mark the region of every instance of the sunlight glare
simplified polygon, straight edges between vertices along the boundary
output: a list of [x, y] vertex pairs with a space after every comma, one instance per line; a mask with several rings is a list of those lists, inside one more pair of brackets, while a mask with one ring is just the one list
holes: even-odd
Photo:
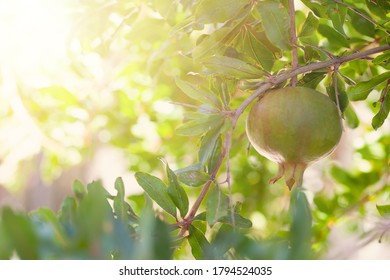
[[5, 0], [0, 0], [0, 67], [5, 66], [11, 68], [17, 72], [27, 73], [33, 71], [51, 70], [55, 64], [65, 57], [66, 53], [66, 38], [69, 31], [69, 25], [66, 12], [65, 0], [15, 0], [11, 1]]

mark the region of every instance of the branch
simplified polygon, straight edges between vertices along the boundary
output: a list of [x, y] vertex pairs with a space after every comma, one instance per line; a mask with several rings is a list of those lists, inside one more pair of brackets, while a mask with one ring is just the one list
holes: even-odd
[[390, 44], [377, 47], [360, 52], [354, 53], [350, 55], [345, 56], [335, 57], [326, 61], [319, 62], [310, 64], [304, 66], [298, 67], [282, 74], [271, 77], [266, 82], [262, 82], [259, 88], [240, 105], [235, 111], [234, 115], [233, 124], [235, 124], [238, 118], [243, 112], [249, 104], [265, 91], [269, 89], [273, 86], [277, 85], [287, 80], [296, 75], [305, 73], [321, 69], [330, 67], [338, 64], [339, 65], [353, 60], [365, 58], [370, 55], [383, 52], [390, 49]]
[[[297, 68], [298, 66], [298, 62], [297, 41], [297, 37], [295, 25], [295, 13], [294, 0], [289, 0], [289, 8], [290, 28], [290, 42], [292, 49], [292, 59], [291, 63], [292, 67], [293, 70]], [[291, 79], [291, 86], [295, 87], [297, 82], [297, 76], [293, 76]]]
[[314, 63], [300, 67], [298, 67], [282, 74], [271, 77], [266, 81], [261, 82], [259, 88], [251, 95], [247, 99], [243, 101], [241, 105], [234, 110], [232, 116], [232, 131], [225, 136], [222, 151], [217, 164], [211, 175], [210, 179], [204, 186], [200, 194], [185, 219], [177, 225], [182, 226], [179, 235], [183, 236], [188, 229], [211, 185], [214, 181], [221, 166], [225, 158], [229, 154], [232, 138], [232, 134], [239, 118], [252, 101], [253, 101], [259, 96], [271, 88], [297, 75], [332, 66], [341, 64], [350, 61], [363, 58], [373, 54], [382, 52], [390, 49], [390, 44], [345, 56], [336, 57], [326, 61]]

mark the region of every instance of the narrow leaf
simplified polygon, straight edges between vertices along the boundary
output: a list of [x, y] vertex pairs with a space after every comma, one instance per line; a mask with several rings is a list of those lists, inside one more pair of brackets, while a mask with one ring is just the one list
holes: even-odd
[[222, 141], [221, 137], [218, 137], [215, 143], [208, 162], [207, 169], [208, 173], [211, 174], [216, 168], [220, 160], [222, 151]]
[[[234, 215], [235, 227], [240, 228], [250, 228], [252, 227], [252, 223], [250, 220], [243, 217], [238, 213], [234, 213]], [[233, 225], [230, 212], [228, 214], [219, 218], [218, 222], [225, 224], [232, 225]], [[195, 215], [194, 220], [201, 221], [206, 221], [207, 219], [207, 211], [199, 213], [196, 217]]]
[[333, 28], [327, 25], [323, 24], [319, 24], [318, 31], [320, 34], [327, 38], [330, 45], [336, 47], [341, 47], [348, 48], [351, 46], [350, 45], [347, 39]]
[[379, 55], [372, 60], [372, 63], [376, 65], [379, 65], [385, 68], [386, 69], [390, 70], [390, 52], [388, 52]]
[[212, 226], [222, 217], [227, 215], [228, 211], [228, 198], [220, 189], [218, 185], [214, 185], [214, 186], [210, 192], [208, 198], [206, 206], [207, 216], [207, 221], [210, 226]]
[[141, 172], [136, 172], [135, 177], [138, 183], [144, 190], [152, 200], [153, 200], [162, 208], [168, 213], [174, 217], [176, 217], [176, 207], [170, 196], [169, 196], [164, 183], [158, 178], [149, 174]]
[[341, 34], [345, 37], [347, 38], [347, 36], [344, 30], [344, 24], [347, 12], [347, 7], [341, 5], [337, 3], [332, 4], [334, 5], [329, 5], [328, 11], [328, 15], [332, 22], [334, 28]]
[[170, 168], [168, 164], [166, 164], [166, 171], [168, 179], [168, 186], [167, 190], [168, 194], [171, 198], [180, 212], [180, 216], [184, 218], [188, 211], [189, 203], [188, 197], [184, 189], [180, 184], [176, 175]]
[[258, 4], [258, 10], [260, 13], [264, 29], [268, 38], [274, 45], [283, 50], [290, 50], [289, 39], [289, 28], [290, 30], [289, 22], [289, 18], [287, 10], [280, 2], [270, 1], [263, 1]]
[[209, 242], [201, 231], [192, 225], [190, 225], [189, 230], [189, 234], [188, 241], [191, 247], [192, 254], [195, 258], [196, 259], [202, 259], [204, 255], [204, 251], [207, 246], [209, 246]]
[[219, 49], [220, 46], [232, 39], [236, 36], [239, 30], [234, 29], [234, 27], [230, 26], [226, 27], [223, 27], [215, 31], [207, 37], [196, 46], [193, 51], [192, 56], [194, 60], [198, 60], [206, 56], [207, 55], [209, 55]]
[[226, 0], [222, 1], [218, 0], [201, 0], [195, 12], [195, 17], [197, 22], [204, 23], [204, 24], [211, 23], [224, 22], [233, 18], [237, 15], [242, 8], [251, 1], [245, 0]]
[[138, 218], [131, 206], [125, 201], [125, 189], [123, 181], [121, 177], [118, 177], [115, 182], [115, 189], [117, 190], [117, 194], [114, 198], [113, 203], [115, 213], [120, 221], [121, 220], [125, 225], [129, 220], [129, 219], [133, 221], [133, 222], [138, 221]]
[[[352, 11], [349, 11], [349, 16], [351, 17], [351, 21], [352, 25], [356, 31], [363, 35], [365, 35], [374, 38], [375, 36], [375, 25], [371, 22], [366, 19], [362, 16]], [[368, 17], [369, 17], [364, 11], [359, 9], [358, 11], [362, 14], [364, 14]]]
[[351, 88], [349, 92], [349, 99], [353, 101], [364, 100], [365, 100], [371, 91], [377, 86], [385, 81], [390, 78], [390, 71], [389, 71], [374, 77], [372, 79], [358, 83], [355, 87]]
[[175, 173], [180, 182], [181, 182], [188, 186], [193, 187], [197, 187], [204, 184], [208, 181], [210, 180], [210, 176], [206, 173], [200, 170], [200, 166], [199, 164], [195, 164], [185, 168], [181, 169], [175, 171]]
[[310, 257], [311, 246], [312, 226], [312, 217], [310, 207], [308, 201], [304, 192], [299, 188], [294, 188], [291, 194], [290, 208], [291, 226], [290, 231], [291, 253], [291, 259], [306, 259]]
[[2, 224], [0, 219], [0, 260], [6, 260], [11, 258], [14, 250], [13, 246], [11, 243], [11, 241], [6, 232], [3, 225]]
[[300, 32], [299, 33], [298, 37], [305, 37], [312, 36], [313, 34], [317, 29], [319, 24], [319, 20], [314, 16], [312, 12], [309, 12], [309, 13], [304, 23]]
[[205, 104], [211, 105], [215, 107], [220, 108], [221, 107], [221, 103], [218, 97], [211, 91], [207, 89], [198, 87], [197, 85], [187, 82], [176, 77], [175, 81], [177, 86], [188, 96], [193, 99]]
[[380, 103], [380, 108], [377, 114], [373, 117], [372, 122], [372, 127], [376, 130], [382, 126], [389, 114], [390, 110], [390, 96], [389, 89], [387, 86], [382, 92]]
[[315, 15], [321, 18], [326, 18], [327, 10], [327, 5], [323, 5], [323, 3], [311, 0], [301, 0], [307, 7], [313, 11]]
[[351, 105], [350, 102], [346, 109], [344, 113], [345, 118], [347, 122], [348, 127], [352, 128], [356, 128], [359, 126], [360, 122], [358, 117], [355, 111]]
[[314, 71], [316, 72], [312, 72], [305, 74], [301, 80], [299, 80], [298, 85], [300, 86], [307, 87], [315, 89], [321, 81], [325, 78], [326, 74], [326, 72], [318, 71]]
[[217, 127], [213, 129], [208, 131], [202, 139], [200, 147], [198, 153], [198, 155], [200, 166], [204, 166], [207, 163], [211, 156], [214, 149], [214, 148], [216, 141], [220, 134], [221, 127]]
[[49, 230], [53, 236], [54, 240], [62, 246], [66, 246], [66, 237], [64, 227], [60, 224], [56, 215], [51, 209], [45, 208], [41, 208], [31, 213], [32, 220], [36, 223], [36, 231], [42, 234], [45, 239], [49, 239]]
[[[234, 213], [234, 223], [235, 227], [240, 228], [250, 228], [252, 227], [252, 223], [250, 220], [243, 217], [239, 214], [238, 213]], [[226, 224], [233, 225], [230, 213], [227, 214], [229, 215], [226, 215], [220, 218], [218, 221], [219, 222]]]
[[208, 114], [210, 115], [206, 115], [202, 118], [201, 118], [194, 120], [189, 121], [185, 123], [178, 128], [177, 127], [176, 133], [180, 135], [189, 136], [199, 135], [204, 133], [215, 128], [222, 127], [224, 122], [225, 116], [221, 114]]
[[23, 214], [16, 213], [9, 208], [5, 208], [2, 210], [2, 214], [1, 218], [3, 229], [10, 240], [18, 255], [21, 259], [30, 260], [39, 259], [38, 246], [38, 239], [32, 223], [28, 217]]
[[211, 73], [215, 73], [219, 74], [232, 76], [239, 79], [241, 78], [243, 79], [260, 78], [260, 69], [257, 68], [243, 61], [238, 59], [225, 56], [214, 56], [208, 58], [202, 62], [211, 72]]
[[270, 71], [271, 71], [274, 64], [274, 62], [275, 58], [273, 53], [268, 49], [266, 45], [257, 38], [255, 34], [251, 32], [247, 32], [244, 43], [246, 47], [247, 52], [251, 54], [261, 65], [265, 70]]
[[78, 180], [73, 181], [72, 190], [75, 196], [79, 199], [80, 199], [86, 194], [86, 190], [84, 185]]
[[186, 171], [177, 174], [180, 181], [186, 185], [192, 187], [196, 187], [200, 186], [204, 184], [208, 181], [210, 180], [210, 176], [206, 173], [199, 171]]
[[[349, 103], [349, 100], [345, 90], [345, 83], [343, 79], [338, 75], [337, 76], [337, 86], [338, 96], [336, 96], [336, 94], [334, 82], [334, 77], [332, 77], [330, 84], [326, 88], [327, 93], [330, 98], [336, 105], [338, 104], [341, 113], [343, 114], [347, 107]], [[335, 74], [336, 73], [332, 74], [335, 75]]]

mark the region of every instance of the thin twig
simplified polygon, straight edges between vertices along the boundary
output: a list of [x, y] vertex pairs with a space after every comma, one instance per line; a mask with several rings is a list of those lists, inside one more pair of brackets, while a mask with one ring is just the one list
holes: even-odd
[[[292, 50], [292, 59], [291, 61], [292, 69], [296, 69], [298, 66], [298, 62], [297, 41], [297, 37], [295, 23], [295, 13], [294, 0], [289, 0], [289, 8], [290, 28], [290, 42]], [[297, 82], [297, 76], [293, 76], [291, 79], [291, 86], [296, 86]]]
[[217, 174], [226, 156], [228, 148], [229, 142], [230, 140], [225, 140], [229, 137], [226, 137], [223, 145], [221, 154], [215, 167], [215, 168], [210, 176], [210, 180], [207, 181], [203, 187], [200, 194], [193, 205], [186, 217], [179, 233], [180, 236], [184, 236], [184, 235], [188, 229], [188, 228], [196, 214], [203, 200], [211, 186], [211, 185], [215, 180]]
[[232, 131], [229, 131], [226, 135], [227, 142], [226, 144], [227, 148], [226, 153], [226, 170], [227, 174], [226, 181], [228, 186], [229, 200], [229, 206], [231, 215], [231, 219], [233, 227], [235, 227], [235, 217], [234, 213], [235, 211], [233, 206], [233, 202], [231, 185], [230, 166], [230, 151], [232, 139]]
[[340, 123], [343, 130], [344, 130], [343, 124], [342, 121], [342, 114], [340, 106], [339, 96], [338, 85], [338, 76], [339, 64], [335, 64], [334, 66], [333, 81], [334, 91], [335, 95], [336, 103], [337, 108], [340, 120]]
[[385, 103], [386, 95], [388, 94], [390, 83], [390, 78], [388, 81], [387, 79], [386, 85], [382, 91], [379, 101], [380, 103], [380, 110], [382, 110], [385, 105]]

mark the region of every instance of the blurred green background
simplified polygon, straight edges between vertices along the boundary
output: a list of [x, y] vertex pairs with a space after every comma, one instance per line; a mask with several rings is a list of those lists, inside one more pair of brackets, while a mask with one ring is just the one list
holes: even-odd
[[[139, 196], [142, 192], [134, 178], [134, 172], [139, 171], [151, 173], [158, 177], [164, 177], [164, 166], [159, 159], [164, 158], [174, 170], [196, 163], [200, 137], [176, 135], [175, 129], [191, 116], [183, 105], [193, 103], [176, 85], [174, 78], [197, 72], [199, 66], [187, 57], [202, 31], [195, 28], [192, 36], [184, 36], [176, 31], [178, 24], [183, 31], [193, 1], [157, 1], [42, 0], [30, 1], [16, 0], [12, 1], [0, 1], [0, 79], [0, 205], [28, 211], [44, 207], [58, 210], [64, 198], [71, 193], [72, 182], [77, 179], [85, 183], [100, 179], [109, 192], [114, 192], [114, 179], [120, 176], [125, 180], [126, 195]], [[332, 155], [310, 167], [304, 177], [306, 193], [313, 212], [315, 249], [324, 258], [390, 258], [389, 236], [390, 222], [379, 215], [376, 206], [390, 204], [389, 162], [390, 158], [390, 123], [388, 119], [378, 131], [371, 128], [371, 120], [378, 108], [374, 106], [381, 94], [376, 90], [367, 100], [352, 103], [359, 120], [349, 120], [356, 129], [346, 125], [341, 143]], [[233, 201], [242, 203], [242, 214], [254, 223], [249, 233], [256, 238], [278, 238], [288, 233], [288, 211], [290, 195], [283, 181], [271, 186], [267, 182], [277, 172], [277, 165], [263, 158], [252, 149], [247, 151], [248, 142], [244, 129], [245, 115], [241, 117], [233, 138], [233, 145], [230, 155]], [[341, 70], [348, 75], [354, 70], [357, 77], [364, 78], [369, 67], [366, 61], [355, 61]], [[299, 9], [298, 25], [302, 25], [308, 10], [304, 5], [296, 4]], [[232, 98], [232, 107], [243, 101], [247, 93], [238, 91]], [[198, 188], [186, 188], [192, 203], [200, 192]], [[205, 82], [195, 74], [187, 78], [194, 82]], [[222, 170], [219, 177], [223, 181], [226, 170]], [[339, 50], [338, 46], [329, 45], [330, 50]], [[323, 42], [323, 35], [317, 34], [319, 42]], [[325, 90], [325, 85], [321, 84], [317, 87]]]

